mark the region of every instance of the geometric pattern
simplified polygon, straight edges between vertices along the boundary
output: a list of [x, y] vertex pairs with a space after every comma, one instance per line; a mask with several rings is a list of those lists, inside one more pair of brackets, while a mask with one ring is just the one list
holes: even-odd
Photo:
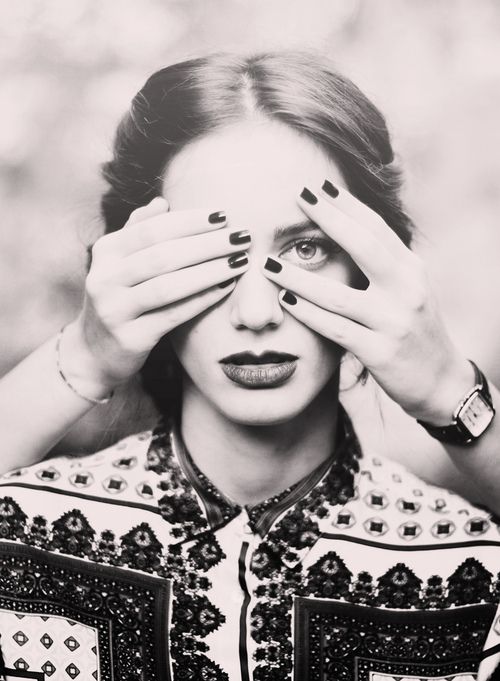
[[405, 540], [413, 539], [417, 537], [421, 534], [422, 530], [420, 524], [411, 521], [407, 521], [398, 527], [398, 533], [401, 538]]
[[474, 675], [466, 673], [453, 674], [450, 676], [442, 677], [439, 679], [435, 677], [420, 676], [418, 677], [412, 676], [411, 679], [408, 677], [390, 675], [373, 672], [369, 676], [369, 681], [475, 681], [476, 677]]
[[[470, 681], [472, 667], [475, 671], [500, 588], [498, 565], [482, 559], [492, 553], [486, 545], [500, 543], [495, 524], [480, 508], [471, 507], [443, 491], [428, 489], [424, 483], [395, 473], [381, 461], [361, 461], [360, 485], [357, 493], [348, 499], [349, 489], [333, 487], [341, 503], [324, 503], [317, 488], [279, 509], [287, 516], [270, 531], [269, 554], [261, 553], [261, 562], [250, 568], [234, 559], [226, 569], [221, 547], [205, 525], [216, 525], [193, 492], [193, 479], [168, 465], [163, 468], [158, 446], [148, 453], [148, 467], [129, 450], [106, 460], [96, 457], [68, 467], [45, 463], [12, 484], [19, 487], [59, 488], [60, 477], [73, 498], [57, 520], [38, 515], [27, 516], [14, 500], [0, 499], [0, 536], [15, 543], [0, 547], [0, 644], [17, 678], [36, 678], [45, 681], [110, 679], [110, 653], [116, 662], [115, 680], [170, 681], [170, 659], [176, 679], [218, 681], [229, 678], [220, 668], [228, 657], [238, 655], [238, 647], [225, 644], [223, 627], [225, 612], [234, 641], [240, 621], [240, 644], [247, 635], [248, 669], [240, 674], [256, 681], [290, 681], [292, 662], [296, 661], [295, 678], [304, 681], [422, 681]], [[175, 545], [169, 552], [139, 512], [136, 525], [124, 536], [122, 523], [86, 512], [84, 499], [97, 499], [132, 516], [134, 509], [159, 512]], [[368, 546], [377, 549], [385, 567], [354, 559]], [[345, 560], [320, 549], [340, 539]], [[247, 569], [254, 588], [246, 595], [230, 591], [246, 580]], [[185, 593], [211, 591], [217, 607], [202, 595], [197, 601]], [[249, 623], [239, 610], [247, 598], [248, 607], [256, 603]], [[231, 537], [230, 523], [221, 527], [221, 545]], [[467, 552], [441, 553], [448, 543], [455, 551], [463, 540]], [[457, 633], [461, 611], [472, 620]], [[450, 569], [436, 559], [431, 547], [449, 560]], [[198, 631], [210, 629], [218, 634], [202, 641]], [[470, 538], [478, 548], [478, 561], [471, 558]], [[172, 588], [172, 625], [166, 618]], [[287, 529], [281, 546], [275, 541], [279, 531]], [[454, 640], [467, 648], [465, 661]], [[260, 533], [251, 527], [246, 542]], [[173, 584], [162, 587], [167, 573]], [[304, 650], [310, 650], [309, 661], [304, 663]], [[405, 666], [403, 658], [420, 663]], [[185, 541], [200, 537], [193, 547]], [[343, 668], [356, 658], [356, 667]], [[232, 538], [237, 544], [242, 538], [236, 533]], [[35, 547], [53, 551], [49, 556]], [[266, 559], [271, 573], [265, 577]], [[500, 618], [496, 628], [500, 641]], [[270, 526], [259, 535], [266, 537]]]
[[51, 677], [57, 670], [57, 669], [48, 659], [42, 666], [41, 668], [48, 677]]
[[[97, 631], [91, 627], [59, 616], [43, 617], [38, 614], [23, 614], [21, 619], [11, 612], [0, 608], [0, 624], [2, 651], [5, 658], [15, 660], [14, 665], [16, 669], [24, 669], [30, 671], [43, 671], [49, 680], [57, 671], [61, 679], [76, 678], [92, 681], [96, 678], [93, 674], [98, 668], [96, 646], [98, 642]], [[70, 670], [73, 676], [64, 670], [74, 662], [77, 657], [77, 664]], [[76, 657], [74, 653], [78, 649]]]
[[123, 477], [117, 475], [113, 475], [115, 476], [110, 476], [103, 481], [103, 486], [105, 490], [112, 494], [116, 494], [123, 491], [127, 487], [127, 483]]
[[[463, 614], [452, 609], [445, 611], [398, 611], [354, 605], [333, 600], [302, 598], [295, 599], [295, 676], [302, 681], [314, 681], [325, 678], [321, 670], [328, 670], [327, 678], [366, 681], [474, 681], [484, 643], [495, 609], [493, 604], [483, 604], [469, 607], [468, 628], [472, 635], [468, 638], [458, 635], [464, 628]], [[428, 644], [434, 640], [434, 646]]]
[[451, 536], [456, 528], [454, 523], [450, 520], [443, 519], [438, 521], [432, 526], [431, 531], [432, 535], [437, 538], [441, 538]]
[[26, 545], [0, 543], [0, 616], [1, 650], [5, 661], [9, 661], [11, 676], [23, 678], [18, 672], [26, 671], [26, 678], [59, 681], [73, 679], [88, 681], [111, 679], [114, 670], [118, 680], [141, 678], [150, 681], [169, 681], [168, 666], [162, 642], [168, 639], [166, 615], [168, 611], [169, 587], [168, 580], [40, 550]]
[[367, 533], [373, 536], [383, 536], [387, 532], [389, 528], [385, 520], [381, 518], [377, 517], [373, 517], [368, 519], [364, 522], [364, 526]]

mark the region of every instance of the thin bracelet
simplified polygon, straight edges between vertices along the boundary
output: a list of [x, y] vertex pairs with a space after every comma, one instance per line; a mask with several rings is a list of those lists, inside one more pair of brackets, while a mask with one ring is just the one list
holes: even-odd
[[61, 364], [61, 353], [60, 349], [62, 337], [66, 326], [63, 326], [57, 336], [56, 341], [56, 364], [58, 372], [64, 382], [73, 392], [75, 394], [93, 405], [100, 405], [108, 403], [114, 394], [114, 390], [106, 397], [101, 399], [97, 399], [84, 395], [78, 390], [75, 387], [68, 379], [62, 369]]

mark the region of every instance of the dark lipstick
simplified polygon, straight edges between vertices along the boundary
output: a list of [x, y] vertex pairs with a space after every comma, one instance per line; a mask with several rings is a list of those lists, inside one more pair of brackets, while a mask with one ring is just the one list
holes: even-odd
[[271, 388], [281, 385], [292, 376], [297, 367], [298, 356], [287, 353], [268, 350], [258, 355], [248, 351], [232, 354], [220, 360], [221, 367], [226, 376], [234, 382], [244, 387], [254, 389]]

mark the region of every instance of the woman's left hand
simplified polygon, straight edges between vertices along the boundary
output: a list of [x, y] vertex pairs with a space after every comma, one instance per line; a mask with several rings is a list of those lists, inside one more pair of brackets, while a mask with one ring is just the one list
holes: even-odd
[[[279, 294], [283, 307], [308, 327], [354, 354], [391, 398], [413, 417], [440, 425], [449, 424], [454, 409], [461, 398], [474, 384], [474, 372], [469, 362], [458, 350], [448, 335], [422, 263], [418, 256], [409, 250], [380, 216], [342, 188], [334, 199], [322, 189], [311, 195], [304, 191], [298, 201], [302, 210], [329, 237], [349, 255], [370, 282], [364, 291], [302, 268], [280, 259], [281, 271], [277, 273], [264, 269], [266, 276], [285, 289]], [[333, 195], [337, 190], [325, 182], [324, 186]]]

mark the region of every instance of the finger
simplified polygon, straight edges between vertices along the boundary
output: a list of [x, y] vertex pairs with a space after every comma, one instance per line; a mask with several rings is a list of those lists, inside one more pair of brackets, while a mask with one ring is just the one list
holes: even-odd
[[168, 212], [169, 208], [169, 204], [164, 197], [158, 196], [154, 198], [147, 204], [138, 208], [132, 212], [124, 228], [124, 229], [128, 228], [133, 224], [162, 213]]
[[139, 339], [146, 339], [150, 348], [152, 338], [156, 343], [164, 335], [182, 324], [187, 322], [223, 300], [235, 288], [236, 278], [224, 283], [224, 288], [218, 285], [157, 310], [143, 314], [131, 323], [131, 331]]
[[376, 324], [378, 312], [370, 302], [370, 297], [367, 291], [356, 289], [333, 279], [322, 276], [315, 272], [308, 271], [279, 259], [268, 257], [263, 270], [264, 274], [280, 286], [291, 291], [325, 310], [344, 316], [354, 321], [370, 327]]
[[334, 184], [326, 178], [321, 189], [321, 194], [327, 202], [331, 203], [338, 209], [353, 219], [364, 225], [375, 236], [396, 256], [401, 256], [410, 251], [401, 240], [399, 236], [391, 229], [379, 214], [350, 193], [347, 189]]
[[228, 257], [220, 258], [189, 267], [151, 279], [128, 290], [128, 298], [133, 316], [165, 306], [190, 296], [243, 273], [248, 269], [248, 258], [246, 253], [239, 252]]
[[382, 281], [388, 278], [395, 265], [395, 260], [392, 254], [382, 242], [370, 231], [360, 223], [340, 210], [331, 202], [326, 201], [322, 196], [317, 196], [305, 187], [299, 199], [299, 205], [309, 218], [315, 223], [333, 240], [348, 253], [370, 280], [375, 278]]
[[233, 231], [226, 229], [177, 239], [169, 240], [134, 253], [120, 261], [118, 277], [118, 282], [127, 286], [132, 286], [146, 281], [155, 277], [203, 262], [218, 258], [224, 255], [239, 252], [244, 248], [248, 248], [251, 240], [250, 234], [247, 230]]
[[282, 306], [296, 318], [314, 331], [354, 354], [361, 362], [366, 363], [364, 356], [367, 350], [373, 342], [374, 332], [350, 319], [325, 310], [306, 300], [297, 296], [285, 289], [280, 292], [279, 297]]
[[105, 237], [106, 251], [118, 257], [124, 257], [138, 251], [169, 240], [216, 230], [226, 226], [226, 217], [224, 212], [218, 211], [198, 210], [190, 210], [162, 212], [146, 219], [127, 224], [127, 228], [117, 231]]

